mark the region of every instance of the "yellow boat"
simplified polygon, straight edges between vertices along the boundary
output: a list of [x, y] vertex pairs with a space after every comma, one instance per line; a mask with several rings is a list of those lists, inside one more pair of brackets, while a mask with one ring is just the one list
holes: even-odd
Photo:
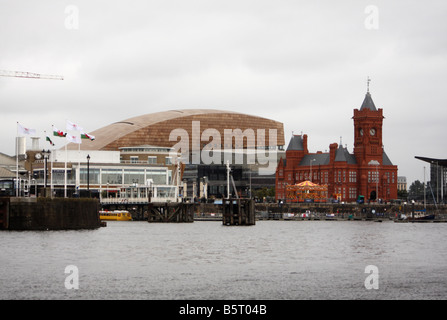
[[102, 210], [104, 211], [99, 211], [100, 216], [100, 220], [104, 220], [121, 221], [128, 221], [132, 220], [132, 216], [131, 215], [128, 211], [124, 210], [116, 210], [112, 211]]

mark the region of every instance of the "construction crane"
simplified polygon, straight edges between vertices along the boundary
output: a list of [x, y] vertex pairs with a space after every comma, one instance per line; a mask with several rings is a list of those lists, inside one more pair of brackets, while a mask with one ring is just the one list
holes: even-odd
[[49, 75], [34, 73], [28, 72], [14, 71], [0, 70], [0, 76], [9, 77], [32, 78], [30, 79], [41, 79], [60, 80], [64, 80], [63, 76], [55, 75]]

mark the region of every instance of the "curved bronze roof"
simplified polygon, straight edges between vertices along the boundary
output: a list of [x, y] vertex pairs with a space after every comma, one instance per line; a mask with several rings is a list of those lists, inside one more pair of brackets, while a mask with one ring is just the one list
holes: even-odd
[[[189, 139], [192, 140], [192, 121], [200, 121], [200, 134], [202, 134], [203, 130], [212, 128], [218, 130], [221, 136], [223, 142], [224, 129], [240, 129], [243, 131], [247, 129], [253, 129], [256, 134], [256, 129], [265, 129], [265, 136], [266, 145], [268, 145], [269, 138], [268, 129], [277, 129], [277, 145], [284, 145], [284, 133], [283, 124], [277, 121], [255, 116], [235, 112], [211, 109], [184, 109], [180, 110], [172, 110], [142, 115], [114, 123], [89, 133], [95, 137], [94, 141], [84, 140], [80, 146], [81, 150], [117, 150], [121, 147], [126, 147], [144, 145], [150, 145], [167, 147], [171, 147], [177, 143], [177, 141], [169, 141], [169, 136], [172, 130], [177, 129], [184, 129], [189, 135]], [[77, 145], [71, 143], [66, 147], [69, 149], [78, 149]], [[201, 141], [200, 146], [207, 144], [207, 141]]]

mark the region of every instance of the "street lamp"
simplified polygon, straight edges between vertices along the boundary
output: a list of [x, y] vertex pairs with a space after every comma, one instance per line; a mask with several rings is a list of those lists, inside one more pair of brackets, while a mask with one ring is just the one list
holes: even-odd
[[47, 162], [51, 153], [51, 151], [49, 150], [42, 150], [42, 153], [44, 157], [44, 186], [46, 189], [47, 185], [47, 179], [48, 173]]
[[89, 181], [89, 167], [90, 157], [88, 153], [87, 158], [87, 188], [89, 196], [90, 197]]
[[371, 165], [375, 165], [376, 167], [376, 202], [378, 202], [378, 182], [379, 178], [378, 165], [380, 165], [380, 163], [376, 160], [372, 160], [367, 164]]
[[310, 180], [312, 183], [312, 162], [316, 161], [316, 159], [311, 159], [310, 162]]

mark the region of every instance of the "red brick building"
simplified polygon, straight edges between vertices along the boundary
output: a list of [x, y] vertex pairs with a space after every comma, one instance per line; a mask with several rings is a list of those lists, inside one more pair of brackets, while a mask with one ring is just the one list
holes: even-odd
[[285, 159], [280, 159], [276, 172], [276, 199], [286, 201], [286, 186], [308, 180], [315, 183], [328, 186], [328, 197], [339, 201], [350, 202], [356, 201], [360, 195], [364, 196], [365, 201], [381, 199], [387, 201], [397, 198], [397, 166], [392, 163], [384, 151], [382, 140], [383, 110], [376, 107], [368, 90], [360, 109], [354, 109], [354, 151], [350, 154], [346, 147], [333, 143], [329, 145], [329, 152], [324, 152], [309, 153], [307, 135], [293, 135], [286, 150]]

